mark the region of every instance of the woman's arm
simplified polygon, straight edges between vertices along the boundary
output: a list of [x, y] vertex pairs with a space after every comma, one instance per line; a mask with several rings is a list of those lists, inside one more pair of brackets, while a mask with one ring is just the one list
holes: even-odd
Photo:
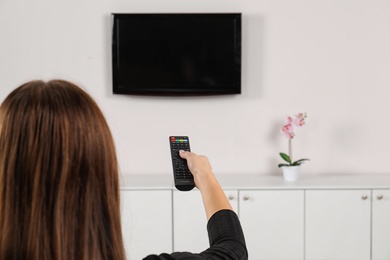
[[202, 194], [202, 198], [208, 220], [217, 212], [221, 210], [226, 209], [233, 210], [226, 196], [219, 183], [215, 177], [211, 166], [207, 157], [197, 155], [194, 153], [184, 151], [180, 151], [180, 156], [184, 159], [186, 159], [189, 168], [194, 177], [195, 184]]
[[244, 235], [238, 217], [234, 212], [225, 194], [213, 173], [212, 168], [207, 157], [198, 155], [190, 152], [180, 151], [180, 156], [187, 161], [188, 166], [194, 177], [195, 184], [201, 193], [208, 221], [207, 227], [209, 236], [210, 248], [200, 253], [196, 254], [189, 252], [175, 252], [171, 254], [151, 255], [144, 259], [146, 260], [202, 260], [206, 259], [213, 260], [248, 260], [248, 255]]

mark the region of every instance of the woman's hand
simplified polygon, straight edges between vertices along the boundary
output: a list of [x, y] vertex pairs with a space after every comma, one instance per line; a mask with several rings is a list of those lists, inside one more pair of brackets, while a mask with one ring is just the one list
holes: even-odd
[[205, 186], [211, 183], [208, 183], [215, 180], [215, 178], [212, 169], [212, 167], [207, 157], [206, 156], [198, 155], [194, 153], [185, 151], [180, 151], [180, 155], [182, 158], [187, 160], [187, 164], [192, 174], [193, 174], [196, 187], [200, 190], [202, 190], [204, 186]]

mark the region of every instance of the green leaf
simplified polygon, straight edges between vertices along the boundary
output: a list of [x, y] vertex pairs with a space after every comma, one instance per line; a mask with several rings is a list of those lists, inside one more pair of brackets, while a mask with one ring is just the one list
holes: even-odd
[[278, 166], [279, 168], [285, 166], [292, 166], [289, 164], [278, 164]]
[[294, 162], [295, 163], [302, 163], [304, 161], [309, 161], [309, 159], [301, 159]]
[[302, 164], [304, 161], [309, 161], [309, 159], [302, 159], [298, 160], [294, 162], [290, 165], [295, 166]]
[[280, 155], [282, 158], [282, 159], [291, 164], [291, 160], [289, 156], [290, 155], [288, 155], [284, 153], [280, 153]]

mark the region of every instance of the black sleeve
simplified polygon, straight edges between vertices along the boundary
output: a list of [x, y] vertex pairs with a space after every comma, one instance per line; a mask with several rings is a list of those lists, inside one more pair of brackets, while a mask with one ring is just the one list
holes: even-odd
[[247, 260], [248, 258], [244, 235], [237, 215], [232, 210], [220, 210], [213, 215], [210, 219], [207, 226], [209, 236], [210, 248], [198, 254], [188, 253], [190, 252], [176, 252], [169, 255], [167, 254], [162, 254], [158, 256], [154, 255], [147, 256], [144, 260], [202, 260], [206, 259], [211, 260]]

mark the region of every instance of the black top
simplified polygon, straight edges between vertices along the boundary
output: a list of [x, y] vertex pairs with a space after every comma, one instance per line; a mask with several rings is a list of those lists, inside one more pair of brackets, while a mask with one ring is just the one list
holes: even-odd
[[206, 260], [204, 259], [213, 260], [248, 260], [248, 255], [243, 232], [237, 215], [232, 210], [220, 210], [213, 215], [209, 220], [207, 227], [209, 236], [210, 248], [198, 254], [186, 252], [175, 252], [171, 254], [150, 255], [142, 260]]

